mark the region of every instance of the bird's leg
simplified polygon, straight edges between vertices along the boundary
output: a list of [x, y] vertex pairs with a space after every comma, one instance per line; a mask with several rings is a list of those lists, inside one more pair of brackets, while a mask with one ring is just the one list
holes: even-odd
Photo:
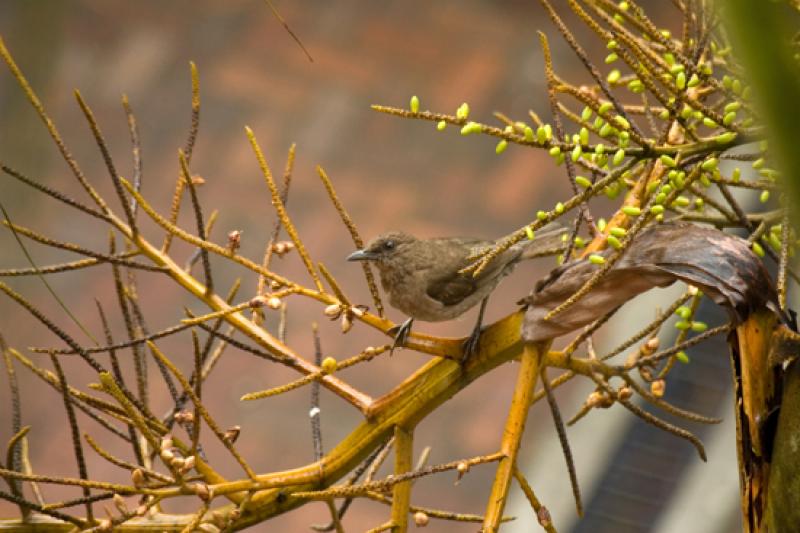
[[485, 310], [488, 300], [488, 296], [481, 301], [477, 322], [472, 332], [463, 345], [461, 363], [462, 365], [466, 363], [472, 355], [478, 352], [480, 335], [482, 331], [482, 323]]
[[411, 331], [411, 329], [414, 319], [410, 317], [400, 325], [392, 328], [387, 332], [394, 336], [394, 341], [390, 350], [390, 354], [391, 356], [395, 348], [406, 346], [405, 344]]

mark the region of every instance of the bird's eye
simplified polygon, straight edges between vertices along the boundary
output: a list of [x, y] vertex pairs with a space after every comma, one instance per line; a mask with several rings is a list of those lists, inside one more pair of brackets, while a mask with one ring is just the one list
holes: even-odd
[[395, 241], [391, 240], [387, 240], [384, 244], [384, 248], [387, 250], [392, 250], [394, 249], [396, 245]]

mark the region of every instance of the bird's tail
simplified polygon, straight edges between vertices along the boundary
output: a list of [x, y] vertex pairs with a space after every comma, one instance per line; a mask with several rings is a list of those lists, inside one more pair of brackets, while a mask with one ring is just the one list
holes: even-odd
[[522, 253], [518, 260], [524, 260], [561, 253], [566, 246], [565, 238], [569, 230], [557, 223], [550, 223], [539, 230], [535, 232], [534, 239], [523, 241], [518, 244], [522, 249]]

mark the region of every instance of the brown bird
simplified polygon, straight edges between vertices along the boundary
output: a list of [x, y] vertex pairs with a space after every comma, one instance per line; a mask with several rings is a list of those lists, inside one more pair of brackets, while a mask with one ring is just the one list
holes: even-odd
[[347, 261], [371, 261], [377, 266], [383, 288], [388, 295], [390, 304], [410, 317], [395, 332], [394, 347], [404, 345], [414, 319], [433, 322], [449, 320], [460, 316], [477, 304], [481, 304], [476, 325], [464, 346], [464, 360], [477, 351], [483, 317], [489, 295], [504, 277], [511, 273], [515, 265], [522, 260], [557, 253], [563, 248], [562, 236], [566, 233], [563, 228], [552, 225], [540, 231], [534, 239], [516, 244], [491, 261], [478, 276], [459, 272], [472, 264], [481, 253], [497, 243], [491, 241], [466, 237], [419, 239], [407, 233], [396, 231], [387, 232], [370, 241], [365, 248], [347, 256]]

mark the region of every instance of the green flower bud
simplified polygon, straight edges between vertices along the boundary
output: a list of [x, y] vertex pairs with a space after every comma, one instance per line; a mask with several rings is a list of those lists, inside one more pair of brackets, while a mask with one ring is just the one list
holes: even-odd
[[717, 135], [714, 139], [719, 144], [727, 144], [735, 139], [738, 134], [734, 131], [729, 131], [721, 135]]
[[757, 242], [753, 242], [751, 245], [751, 248], [756, 255], [763, 258], [765, 254], [763, 247]]
[[525, 126], [524, 129], [524, 137], [527, 142], [534, 142], [535, 139], [533, 129], [529, 126]]
[[676, 162], [673, 158], [666, 154], [665, 154], [660, 157], [660, 161], [667, 167], [672, 168], [676, 167]]
[[447, 122], [443, 120], [442, 120], [437, 123], [436, 127], [438, 131], [443, 131], [447, 126]]
[[622, 246], [622, 245], [618, 238], [613, 235], [607, 235], [606, 238], [608, 244], [613, 248], [619, 250]]
[[470, 108], [469, 105], [465, 102], [459, 106], [459, 107], [456, 112], [456, 117], [463, 120], [469, 117]]
[[593, 112], [591, 108], [587, 106], [585, 106], [582, 111], [581, 115], [581, 119], [585, 122], [589, 120], [592, 116]]
[[711, 172], [717, 168], [718, 164], [718, 159], [713, 157], [708, 159], [707, 159], [702, 163], [701, 168], [706, 171]]
[[481, 125], [475, 122], [470, 121], [465, 124], [461, 129], [461, 135], [468, 135], [473, 133], [477, 133], [481, 132]]
[[598, 110], [598, 114], [603, 115], [613, 108], [613, 104], [611, 102], [607, 101], [606, 101], [599, 106]]
[[636, 94], [642, 93], [645, 89], [645, 87], [641, 80], [635, 79], [629, 82], [627, 86], [630, 91]]
[[583, 176], [575, 176], [575, 181], [577, 185], [583, 188], [589, 188], [591, 185], [591, 181], [587, 178]]
[[577, 162], [580, 158], [582, 154], [582, 148], [580, 144], [576, 144], [573, 149], [571, 153], [571, 158], [573, 162]]
[[606, 261], [604, 257], [600, 255], [596, 254], [591, 254], [588, 258], [591, 263], [593, 264], [600, 265], [605, 263]]
[[415, 95], [411, 97], [410, 102], [410, 109], [412, 113], [418, 113], [419, 109], [420, 102], [418, 97]]
[[533, 229], [529, 226], [526, 226], [525, 229], [526, 235], [528, 239], [529, 240], [533, 240], [535, 236]]
[[579, 132], [579, 136], [580, 142], [583, 145], [588, 145], [589, 139], [589, 132], [587, 128], [586, 127], [582, 127]]
[[625, 206], [622, 208], [622, 212], [627, 215], [631, 217], [635, 217], [640, 215], [642, 210], [638, 207], [634, 206]]
[[508, 145], [508, 141], [504, 139], [503, 139], [498, 142], [498, 143], [495, 148], [495, 151], [497, 155], [501, 154], [507, 149]]
[[687, 81], [685, 73], [681, 71], [677, 73], [676, 78], [676, 85], [677, 89], [682, 90], [686, 88], [686, 85]]
[[683, 196], [678, 196], [673, 203], [675, 205], [681, 207], [686, 207], [690, 204], [690, 200], [687, 197]]
[[614, 165], [620, 165], [624, 159], [626, 154], [625, 155], [625, 150], [620, 148], [615, 153], [613, 157], [612, 162]]
[[609, 233], [614, 236], [618, 238], [622, 238], [626, 236], [628, 231], [624, 228], [620, 227], [615, 227], [610, 229]]
[[680, 351], [675, 354], [675, 358], [680, 362], [684, 364], [689, 364], [690, 360], [687, 354], [683, 351]]
[[605, 60], [604, 60], [606, 64], [608, 64], [612, 63], [618, 59], [618, 58], [617, 54], [612, 52], [606, 56]]
[[537, 212], [537, 219], [541, 220], [542, 221], [546, 220], [548, 217], [548, 213], [544, 211], [540, 210], [538, 211]]

